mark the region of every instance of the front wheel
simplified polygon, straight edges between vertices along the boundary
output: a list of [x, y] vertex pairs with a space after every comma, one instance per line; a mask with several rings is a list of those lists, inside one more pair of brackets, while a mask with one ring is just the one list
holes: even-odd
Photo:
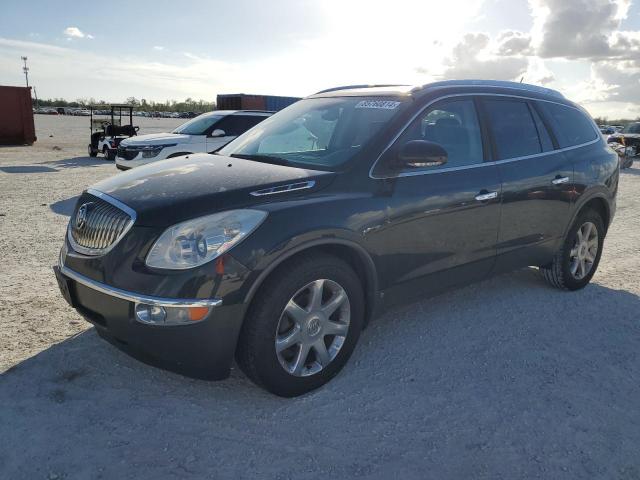
[[252, 381], [278, 396], [291, 397], [308, 392], [325, 384], [341, 370], [353, 352], [363, 326], [364, 314], [364, 297], [360, 281], [351, 267], [340, 259], [328, 255], [321, 254], [296, 258], [295, 262], [288, 262], [269, 277], [251, 305], [243, 326], [236, 356], [239, 366]]
[[91, 157], [96, 157], [98, 153], [98, 150], [94, 148], [90, 143], [88, 146], [88, 155]]
[[604, 221], [598, 212], [589, 209], [579, 215], [569, 232], [561, 248], [549, 265], [540, 269], [546, 281], [554, 287], [566, 290], [577, 290], [585, 287], [590, 281], [597, 269], [601, 256], [605, 232]]

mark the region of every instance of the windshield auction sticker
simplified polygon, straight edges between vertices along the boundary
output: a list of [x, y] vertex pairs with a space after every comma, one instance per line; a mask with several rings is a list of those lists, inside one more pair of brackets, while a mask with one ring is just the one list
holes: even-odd
[[367, 100], [363, 100], [356, 104], [355, 107], [356, 109], [360, 108], [377, 109], [393, 109], [397, 108], [401, 103], [397, 101], [389, 101]]

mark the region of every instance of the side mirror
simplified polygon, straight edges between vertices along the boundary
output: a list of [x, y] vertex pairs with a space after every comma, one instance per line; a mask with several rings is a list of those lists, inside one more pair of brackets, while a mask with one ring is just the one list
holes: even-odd
[[222, 137], [226, 136], [226, 132], [224, 130], [220, 129], [214, 129], [209, 136], [212, 137]]
[[433, 142], [422, 140], [413, 140], [403, 144], [399, 151], [397, 166], [400, 168], [421, 168], [441, 166], [447, 162], [448, 156], [447, 151], [439, 144]]

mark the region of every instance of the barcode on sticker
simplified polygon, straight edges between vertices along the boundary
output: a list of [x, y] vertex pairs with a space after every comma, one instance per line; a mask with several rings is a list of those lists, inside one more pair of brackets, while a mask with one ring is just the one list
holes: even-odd
[[368, 100], [364, 100], [357, 103], [355, 107], [356, 109], [361, 108], [384, 109], [393, 109], [397, 108], [400, 102], [396, 101], [388, 101]]

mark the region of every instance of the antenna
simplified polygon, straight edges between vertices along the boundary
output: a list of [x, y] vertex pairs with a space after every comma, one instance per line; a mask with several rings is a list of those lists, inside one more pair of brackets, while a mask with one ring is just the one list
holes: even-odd
[[523, 83], [524, 76], [522, 76], [519, 83]]
[[25, 56], [21, 56], [22, 61], [23, 59], [24, 64], [23, 69], [22, 69], [24, 73], [25, 74], [26, 86], [29, 87], [28, 76], [29, 69], [27, 65], [27, 57]]

